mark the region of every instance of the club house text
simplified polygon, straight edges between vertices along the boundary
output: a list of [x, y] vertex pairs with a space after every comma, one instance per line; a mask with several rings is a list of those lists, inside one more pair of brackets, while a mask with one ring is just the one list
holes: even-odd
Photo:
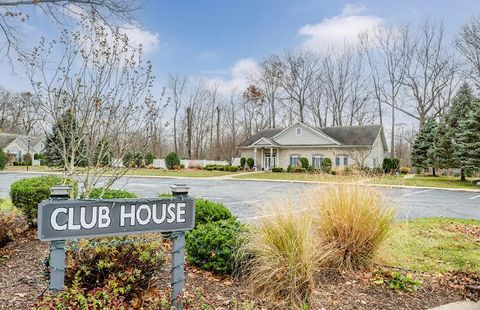
[[[76, 230], [102, 229], [109, 228], [113, 221], [117, 221], [117, 225], [113, 222], [114, 226], [127, 227], [145, 226], [154, 224], [159, 225], [163, 224], [182, 223], [186, 223], [186, 208], [187, 204], [184, 202], [167, 202], [163, 203], [151, 203], [153, 204], [140, 203], [136, 204], [132, 203], [126, 203], [116, 204], [111, 207], [106, 205], [90, 206], [80, 206], [60, 207], [56, 208], [51, 212], [50, 219], [50, 225], [55, 231]], [[114, 208], [119, 208], [119, 212], [110, 212]]]

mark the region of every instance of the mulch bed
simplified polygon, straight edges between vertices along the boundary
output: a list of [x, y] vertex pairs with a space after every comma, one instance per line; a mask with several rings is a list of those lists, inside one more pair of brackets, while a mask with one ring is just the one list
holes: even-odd
[[[421, 288], [411, 293], [391, 289], [372, 283], [372, 274], [368, 272], [358, 272], [342, 273], [332, 270], [326, 270], [319, 273], [317, 278], [319, 285], [313, 295], [311, 309], [426, 309], [448, 303], [462, 300], [466, 298], [474, 300], [480, 299], [480, 274], [448, 273], [440, 275], [413, 273], [413, 277], [422, 280]], [[31, 231], [0, 250], [0, 309], [25, 309], [32, 305], [39, 296], [46, 290], [47, 280], [44, 274], [43, 260], [48, 256], [49, 243], [36, 240], [35, 231]], [[186, 289], [184, 298], [187, 309], [202, 309], [202, 306], [209, 305], [215, 309], [289, 309], [279, 301], [273, 302], [264, 300], [248, 291], [242, 286], [240, 281], [227, 277], [218, 276], [191, 266], [186, 266]], [[159, 295], [168, 299], [169, 289], [169, 264], [158, 275]]]

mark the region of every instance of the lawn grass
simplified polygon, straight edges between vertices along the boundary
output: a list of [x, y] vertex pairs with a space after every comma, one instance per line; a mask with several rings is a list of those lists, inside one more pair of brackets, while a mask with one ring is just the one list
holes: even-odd
[[397, 176], [388, 175], [384, 176], [343, 176], [318, 173], [289, 173], [285, 172], [281, 173], [261, 172], [253, 173], [234, 176], [234, 178], [243, 179], [283, 180], [322, 182], [352, 182], [361, 181], [370, 184], [380, 184], [389, 185], [427, 187], [449, 188], [468, 189], [476, 189], [480, 190], [480, 186], [477, 186], [472, 183], [472, 179], [467, 179], [467, 181], [460, 181], [459, 177], [437, 176], [438, 177], [420, 175], [410, 176], [403, 176], [405, 175]]
[[390, 266], [406, 268], [417, 271], [432, 272], [463, 271], [480, 271], [480, 220], [468, 220], [441, 218], [430, 218], [428, 219], [416, 219], [411, 221], [396, 223], [390, 236], [382, 248], [379, 257], [379, 263], [385, 264]]
[[[132, 169], [127, 172], [125, 176], [162, 176], [169, 177], [167, 176], [176, 177], [215, 177], [235, 174], [235, 172], [223, 171], [212, 171], [202, 170], [184, 169], [176, 171], [177, 170], [150, 169], [144, 168], [140, 168], [138, 169]], [[35, 172], [61, 172], [61, 170], [56, 168], [50, 168], [42, 166], [30, 166], [28, 171]], [[5, 170], [7, 172], [27, 172], [26, 166], [8, 166]], [[78, 168], [80, 174], [83, 168]], [[108, 170], [104, 175], [109, 175]]]
[[335, 176], [330, 174], [318, 173], [296, 173], [280, 172], [276, 173], [268, 172], [257, 172], [255, 173], [251, 173], [234, 176], [234, 178], [239, 179], [253, 179], [276, 180], [281, 180], [304, 181], [331, 182], [338, 182], [345, 181], [345, 177], [339, 176]]
[[479, 189], [480, 191], [480, 186], [477, 186], [472, 183], [473, 179], [467, 179], [467, 181], [460, 181], [460, 177], [438, 176], [416, 175], [412, 177], [399, 176], [401, 177], [394, 176], [390, 176], [378, 177], [373, 179], [369, 181], [369, 183], [376, 184], [396, 185], [407, 186], [423, 186], [430, 187], [449, 188], [472, 189]]

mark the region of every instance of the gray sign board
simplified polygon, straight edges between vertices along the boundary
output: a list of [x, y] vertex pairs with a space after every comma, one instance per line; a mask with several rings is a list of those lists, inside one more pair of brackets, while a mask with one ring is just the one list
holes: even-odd
[[164, 199], [124, 199], [102, 200], [46, 200], [39, 204], [38, 215], [38, 239], [43, 240], [62, 240], [133, 234], [137, 233], [160, 232], [187, 231], [193, 229], [195, 215], [193, 199], [188, 197], [175, 197]]

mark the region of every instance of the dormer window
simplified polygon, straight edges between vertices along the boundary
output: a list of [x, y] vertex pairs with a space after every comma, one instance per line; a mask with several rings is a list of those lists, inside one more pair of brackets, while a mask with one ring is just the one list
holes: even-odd
[[299, 136], [302, 134], [302, 128], [298, 127], [297, 129], [296, 127], [296, 135]]

